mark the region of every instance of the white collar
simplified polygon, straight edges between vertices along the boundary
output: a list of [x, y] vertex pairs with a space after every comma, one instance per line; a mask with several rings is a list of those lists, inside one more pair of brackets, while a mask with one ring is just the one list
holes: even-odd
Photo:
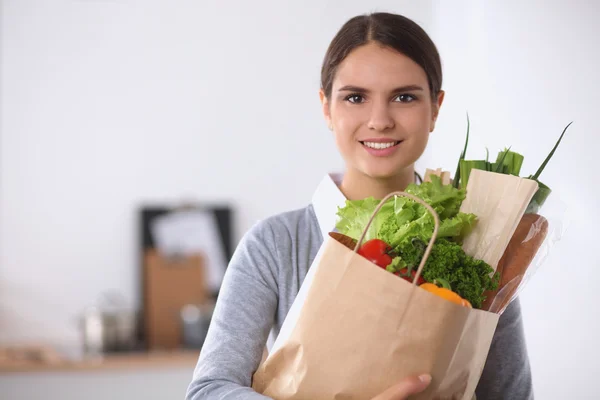
[[336, 224], [338, 207], [345, 207], [346, 198], [339, 188], [341, 182], [342, 174], [330, 173], [324, 177], [313, 195], [312, 204], [324, 239], [334, 229]]

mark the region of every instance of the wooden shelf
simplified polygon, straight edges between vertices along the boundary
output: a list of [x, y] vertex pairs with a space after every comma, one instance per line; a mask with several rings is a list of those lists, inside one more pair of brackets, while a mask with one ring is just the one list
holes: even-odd
[[60, 360], [48, 363], [38, 362], [14, 362], [7, 364], [0, 364], [0, 374], [11, 373], [48, 372], [83, 371], [110, 370], [118, 369], [133, 370], [147, 368], [168, 368], [179, 367], [194, 368], [197, 362], [199, 354], [199, 350], [180, 350], [169, 352], [143, 352], [127, 354], [114, 354], [106, 355], [100, 358], [93, 358], [78, 360]]

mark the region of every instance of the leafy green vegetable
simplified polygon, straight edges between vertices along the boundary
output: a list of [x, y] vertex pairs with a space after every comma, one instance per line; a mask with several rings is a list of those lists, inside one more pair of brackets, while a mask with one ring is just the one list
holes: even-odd
[[431, 237], [433, 230], [433, 224], [426, 215], [421, 216], [421, 217], [404, 224], [398, 224], [393, 219], [388, 220], [386, 224], [382, 225], [381, 229], [377, 234], [377, 238], [382, 240], [394, 248], [398, 247], [402, 243], [413, 238], [419, 238], [423, 240], [427, 240]]
[[[425, 241], [419, 238], [408, 238], [398, 245], [395, 249], [396, 252], [403, 261], [408, 268], [417, 268], [424, 254], [427, 244]], [[435, 247], [435, 245], [431, 248]]]
[[[487, 263], [481, 260], [477, 260], [465, 253], [460, 244], [448, 239], [441, 238], [436, 240], [429, 257], [424, 267], [422, 275], [425, 280], [429, 282], [436, 280], [446, 280], [455, 292], [470, 302], [474, 307], [479, 308], [485, 299], [484, 291], [497, 289], [500, 277]], [[426, 243], [418, 239], [404, 241], [396, 250], [399, 255], [398, 266], [390, 272], [395, 272], [405, 267], [412, 268], [417, 268], [424, 254]]]
[[[464, 199], [466, 198], [466, 190], [454, 188], [452, 185], [443, 185], [439, 176], [431, 175], [431, 182], [424, 182], [419, 185], [413, 183], [406, 188], [406, 192], [414, 195], [422, 199], [435, 209], [441, 219], [450, 218], [456, 216]], [[425, 208], [415, 203], [422, 209], [422, 213], [425, 213]]]
[[393, 258], [391, 263], [386, 267], [386, 270], [393, 273], [399, 271], [407, 266], [406, 264], [400, 256], [397, 256]]
[[448, 282], [454, 291], [462, 297], [466, 299], [476, 308], [480, 308], [485, 299], [484, 292], [488, 290], [494, 290], [498, 288], [500, 276], [488, 264], [481, 260], [477, 260], [472, 257], [467, 255], [459, 244], [445, 239], [438, 239], [432, 249], [432, 250], [423, 270], [423, 276], [426, 281], [431, 282], [442, 279]]
[[454, 238], [455, 242], [461, 243], [464, 238], [472, 231], [477, 221], [475, 214], [469, 213], [458, 213], [455, 217], [442, 220], [438, 232], [438, 237], [442, 238], [443, 237]]
[[[405, 264], [414, 265], [415, 260], [420, 260], [426, 246], [432, 236], [434, 228], [433, 218], [424, 206], [406, 197], [397, 197], [388, 200], [377, 214], [366, 236], [365, 241], [376, 238], [384, 241], [398, 253]], [[451, 239], [460, 244], [463, 239], [474, 227], [478, 218], [473, 214], [459, 212], [462, 202], [466, 196], [466, 190], [455, 188], [451, 185], [442, 185], [440, 177], [433, 175], [430, 182], [409, 185], [405, 191], [422, 199], [434, 209], [440, 218], [440, 225], [437, 237]], [[341, 233], [356, 239], [360, 237], [368, 221], [380, 201], [369, 197], [363, 200], [347, 201], [344, 207], [338, 209], [338, 221], [335, 228]]]
[[[363, 200], [347, 201], [344, 207], [338, 210], [338, 220], [335, 226], [339, 232], [358, 240], [377, 206], [380, 201], [371, 197]], [[365, 237], [364, 242], [375, 238], [382, 222], [388, 218], [393, 212], [393, 204], [385, 204], [376, 216]]]
[[[408, 198], [402, 197], [389, 199], [377, 214], [363, 241], [375, 238], [382, 240], [395, 249], [405, 246], [406, 242], [416, 238], [428, 243], [433, 233], [434, 225], [433, 218], [422, 205]], [[405, 191], [422, 199], [432, 207], [438, 213], [440, 220], [438, 237], [454, 238], [458, 243], [472, 230], [477, 220], [475, 214], [467, 214], [459, 212], [460, 207], [466, 195], [465, 190], [453, 188], [452, 185], [443, 185], [439, 176], [431, 176], [431, 182], [409, 185]], [[335, 228], [341, 233], [356, 239], [360, 238], [367, 223], [380, 201], [370, 197], [364, 200], [347, 201], [344, 207], [338, 209], [338, 221]]]

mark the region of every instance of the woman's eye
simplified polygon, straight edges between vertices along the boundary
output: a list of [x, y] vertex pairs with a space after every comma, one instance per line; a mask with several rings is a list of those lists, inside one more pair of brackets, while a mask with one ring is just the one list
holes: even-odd
[[416, 100], [416, 97], [410, 94], [403, 94], [396, 96], [395, 101], [398, 101], [404, 103], [408, 103], [413, 101]]
[[364, 97], [361, 95], [357, 94], [354, 94], [346, 96], [345, 100], [351, 103], [357, 103], [355, 104], [361, 103], [364, 101]]

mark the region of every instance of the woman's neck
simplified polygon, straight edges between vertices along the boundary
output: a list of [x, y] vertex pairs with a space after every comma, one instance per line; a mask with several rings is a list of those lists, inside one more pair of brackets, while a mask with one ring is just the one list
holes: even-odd
[[344, 175], [340, 187], [340, 189], [347, 199], [352, 200], [360, 200], [369, 197], [373, 197], [380, 200], [390, 193], [396, 191], [404, 191], [408, 185], [415, 181], [414, 167], [410, 166], [397, 175], [392, 178], [382, 179], [374, 179], [354, 169], [348, 169]]

